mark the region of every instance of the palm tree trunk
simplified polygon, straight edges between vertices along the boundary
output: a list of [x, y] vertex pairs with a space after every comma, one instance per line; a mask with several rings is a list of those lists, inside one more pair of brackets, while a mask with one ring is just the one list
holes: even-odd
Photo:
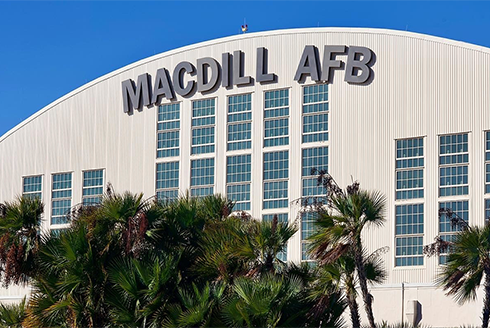
[[355, 263], [360, 285], [364, 303], [365, 309], [367, 316], [369, 322], [370, 328], [376, 328], [372, 308], [372, 297], [368, 290], [367, 283], [367, 279], [365, 274], [365, 270], [362, 255], [362, 245], [359, 237], [355, 246]]
[[482, 328], [488, 328], [489, 319], [490, 315], [490, 268], [486, 268], [488, 269], [485, 269], [485, 281], [484, 286], [485, 292], [484, 299], [484, 303], [482, 315]]
[[355, 328], [361, 328], [359, 310], [358, 305], [356, 299], [356, 294], [350, 287], [346, 287], [347, 291], [346, 290], [347, 299], [347, 303], [350, 311], [351, 317], [352, 327]]

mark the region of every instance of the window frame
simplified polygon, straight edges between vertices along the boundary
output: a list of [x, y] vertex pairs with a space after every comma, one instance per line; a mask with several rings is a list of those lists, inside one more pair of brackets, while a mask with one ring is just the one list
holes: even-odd
[[[225, 189], [227, 198], [229, 195], [229, 187], [233, 188], [234, 187], [248, 186], [248, 200], [243, 200], [239, 201], [235, 200], [235, 206], [234, 211], [251, 211], [252, 204], [251, 197], [252, 191], [251, 187], [252, 173], [252, 155], [248, 153], [243, 154], [231, 155], [226, 156], [226, 170]], [[228, 159], [236, 157], [247, 157], [247, 156], [251, 159], [248, 163], [250, 167], [250, 171], [248, 173], [250, 177], [248, 181], [234, 181], [232, 182], [228, 181], [229, 171], [229, 166]], [[245, 208], [236, 209], [237, 205], [241, 206], [242, 203]], [[233, 198], [228, 198], [231, 199]]]
[[[70, 222], [68, 219], [67, 222], [59, 223], [53, 223], [53, 207], [54, 209], [53, 202], [56, 201], [70, 200], [70, 206], [68, 211], [72, 211], [71, 210], [73, 206], [73, 179], [74, 171], [65, 171], [63, 172], [51, 173], [51, 193], [50, 202], [51, 208], [50, 219], [49, 224], [50, 222], [50, 227], [56, 227], [56, 228], [69, 226]], [[55, 191], [54, 186], [54, 176], [63, 174], [70, 174], [71, 187], [62, 189], [56, 189], [56, 191], [65, 190], [70, 190], [70, 197], [53, 198], [53, 192]], [[65, 214], [55, 217], [61, 217], [65, 216], [70, 212], [66, 212]]]
[[[425, 260], [425, 256], [423, 253], [423, 247], [425, 243], [426, 225], [425, 227], [426, 217], [425, 213], [426, 209], [425, 202], [420, 200], [417, 202], [405, 202], [395, 203], [395, 209], [394, 213], [395, 217], [394, 224], [394, 231], [395, 239], [394, 237], [393, 267], [401, 269], [418, 268], [425, 267], [426, 262]], [[422, 217], [423, 221], [421, 225], [422, 225], [422, 233], [419, 232], [415, 233], [402, 233], [398, 234], [397, 231], [398, 226], [397, 221], [397, 207], [416, 206], [422, 205]], [[397, 255], [397, 240], [405, 238], [421, 238], [422, 244], [417, 246], [422, 248], [422, 254], [401, 255]], [[401, 265], [397, 265], [397, 258], [403, 259], [404, 258], [422, 258], [422, 264]]]
[[[268, 148], [290, 146], [290, 138], [291, 128], [290, 124], [291, 110], [291, 87], [285, 87], [285, 88], [266, 90], [263, 91], [263, 109], [262, 107], [263, 115], [263, 135], [262, 148]], [[285, 119], [287, 120], [287, 129], [288, 133], [286, 134], [275, 136], [270, 137], [266, 137], [266, 122], [280, 121]], [[266, 94], [276, 92], [276, 91], [280, 92], [283, 91], [287, 91], [287, 106], [283, 106], [273, 107], [266, 108], [266, 100], [267, 102]], [[266, 111], [278, 109], [287, 107], [287, 115], [268, 117], [265, 116]], [[281, 139], [287, 140], [283, 143], [270, 145], [267, 145], [267, 141], [278, 140], [283, 140]]]
[[[425, 140], [426, 136], [421, 136], [417, 137], [413, 137], [407, 138], [395, 139], [395, 178], [394, 199], [396, 203], [400, 201], [418, 203], [425, 200], [426, 194], [425, 196], [426, 177], [425, 170], [426, 166], [425, 153], [425, 148], [426, 144]], [[403, 141], [414, 140], [417, 139], [422, 139], [422, 156], [398, 157], [398, 141]], [[409, 171], [413, 172], [416, 171], [422, 171], [422, 187], [412, 188], [404, 188], [398, 189], [398, 176], [397, 176], [399, 172], [409, 172]], [[418, 160], [422, 159], [424, 165], [420, 166], [414, 166], [398, 168], [397, 165], [397, 161], [402, 160]], [[421, 197], [416, 197], [398, 198], [397, 193], [405, 191], [415, 191], [418, 190], [422, 190], [423, 196]]]
[[[226, 96], [226, 151], [229, 152], [247, 151], [251, 151], [253, 147], [253, 140], [252, 136], [253, 126], [253, 92], [248, 92], [246, 93], [242, 93], [230, 95]], [[250, 139], [241, 139], [237, 141], [230, 141], [229, 138], [230, 133], [229, 130], [230, 126], [237, 125], [241, 124], [250, 124]], [[239, 96], [250, 96], [250, 111], [244, 111], [231, 113], [229, 112], [230, 104], [230, 99]], [[229, 120], [229, 116], [238, 113], [250, 113], [250, 120], [243, 120], [231, 122]], [[235, 149], [230, 149], [230, 145], [233, 144], [245, 143], [250, 141], [250, 147], [239, 148]]]
[[[157, 117], [156, 122], [156, 159], [165, 158], [172, 158], [179, 157], [181, 152], [180, 153], [181, 143], [181, 119], [182, 107], [183, 101], [177, 101], [173, 102], [165, 103], [158, 105], [156, 113]], [[167, 133], [177, 132], [178, 136], [178, 147], [162, 148], [158, 147], [159, 138], [160, 134]], [[178, 105], [179, 111], [179, 118], [174, 120], [159, 121], [160, 107], [167, 106], [171, 106], [173, 105]], [[159, 123], [166, 123], [169, 122], [178, 122], [180, 127], [176, 128], [160, 130], [159, 127]], [[159, 152], [171, 151], [176, 149], [176, 154], [171, 156], [159, 156]]]
[[[470, 151], [471, 147], [470, 142], [470, 138], [471, 134], [468, 132], [460, 132], [458, 133], [442, 134], [438, 135], [438, 191], [438, 198], [443, 198], [466, 197], [470, 197], [470, 164], [471, 160], [470, 155]], [[441, 138], [446, 137], [459, 136], [459, 135], [467, 137], [467, 152], [455, 152], [442, 154], [441, 151], [441, 145], [442, 147]], [[442, 169], [460, 168], [464, 169], [466, 167], [467, 171], [466, 176], [467, 180], [467, 184], [461, 184], [441, 185], [441, 181], [442, 177], [441, 172]], [[445, 164], [441, 164], [441, 156], [453, 156], [455, 155], [460, 155], [462, 156], [467, 155], [468, 159], [467, 162]], [[446, 194], [442, 195], [441, 191], [448, 189], [452, 191], [455, 188], [464, 188], [467, 187], [467, 193]]]
[[[94, 198], [98, 195], [100, 196], [99, 199], [100, 197], [99, 204], [102, 197], [104, 194], [104, 187], [106, 182], [105, 177], [105, 168], [100, 168], [98, 169], [94, 169], [82, 170], [81, 175], [82, 186], [81, 203], [84, 205], [94, 205], [99, 203], [93, 203], [86, 204], [84, 203], [84, 199], [89, 198]], [[98, 187], [100, 186], [93, 186], [85, 187], [84, 185], [85, 181], [84, 174], [90, 172], [95, 172], [97, 171], [102, 171], [102, 184], [100, 187], [102, 187], [102, 192], [101, 194], [86, 196], [83, 195], [84, 190], [91, 188]]]
[[[181, 167], [180, 162], [179, 160], [173, 160], [175, 161], [168, 160], [170, 161], [158, 162], [155, 165], [155, 194], [157, 198], [158, 201], [174, 200], [174, 198], [168, 197], [167, 195], [165, 199], [158, 197], [158, 194], [161, 193], [177, 191], [177, 198], [179, 194], [180, 182], [180, 171]], [[158, 169], [159, 165], [173, 164], [177, 163], [178, 166], [177, 171], [177, 187], [170, 187], [158, 188], [158, 173], [159, 173]]]
[[[263, 152], [262, 165], [262, 202], [261, 207], [263, 211], [272, 210], [283, 209], [289, 207], [289, 203], [290, 191], [289, 192], [290, 185], [289, 181], [290, 177], [290, 153], [289, 148], [285, 150], [280, 150], [265, 152]], [[271, 178], [267, 178], [267, 180], [265, 176], [266, 172], [265, 167], [265, 160], [266, 154], [272, 154], [276, 153], [287, 153], [287, 177]], [[284, 183], [284, 181], [287, 185], [286, 190], [287, 196], [282, 198], [265, 198], [266, 188], [266, 184], [280, 183]], [[265, 204], [268, 203], [275, 202], [277, 201], [282, 202], [286, 201], [286, 206], [274, 207], [266, 207]], [[281, 171], [285, 170], [282, 167]], [[266, 192], [271, 192], [272, 189]]]
[[[189, 177], [190, 177], [189, 184], [190, 193], [192, 197], [204, 197], [207, 195], [213, 194], [215, 192], [216, 176], [216, 161], [215, 157], [206, 157], [202, 158], [195, 158], [190, 160], [190, 164]], [[211, 184], [205, 184], [193, 185], [192, 182], [193, 177], [192, 174], [192, 169], [193, 171], [192, 164], [194, 162], [200, 161], [204, 161], [206, 160], [213, 160], [213, 173], [212, 177], [213, 179], [213, 183]], [[203, 190], [206, 189], [211, 189], [211, 193], [204, 195], [199, 194], [195, 195], [194, 192], [196, 190]], [[199, 178], [203, 178], [201, 175]]]
[[[44, 175], [42, 174], [34, 174], [36, 175], [32, 175], [22, 176], [22, 190], [21, 194], [22, 196], [33, 197], [29, 195], [31, 195], [39, 193], [40, 195], [40, 199], [42, 202], [43, 198], [44, 191], [43, 189]], [[41, 179], [40, 185], [41, 189], [38, 191], [32, 192], [24, 192], [25, 183], [25, 179], [34, 178], [38, 178], [36, 177], [40, 177]]]
[[[301, 145], [309, 145], [317, 143], [325, 143], [329, 141], [330, 135], [330, 127], [329, 123], [330, 115], [330, 85], [327, 83], [318, 83], [314, 84], [302, 85], [301, 98]], [[322, 101], [318, 101], [309, 103], [305, 103], [305, 92], [306, 88], [314, 87], [317, 86], [323, 86], [327, 88], [326, 94], [328, 99]], [[326, 122], [317, 122], [320, 124], [327, 124], [327, 128], [326, 130], [304, 133], [305, 122], [305, 117], [312, 117], [320, 115], [326, 115]], [[327, 110], [320, 111], [307, 113], [304, 112], [305, 106], [314, 105], [321, 105], [326, 103]], [[322, 140], [305, 141], [305, 137], [317, 135], [320, 136], [321, 134], [325, 134], [326, 138]]]
[[[218, 97], [210, 97], [208, 98], [196, 99], [190, 101], [191, 106], [190, 121], [191, 119], [190, 144], [190, 156], [196, 156], [208, 154], [216, 154], [216, 142], [217, 122], [218, 101]], [[198, 116], [194, 117], [194, 104], [200, 102], [208, 101], [209, 100], [214, 101], [214, 114], [210, 115]], [[207, 129], [213, 129], [213, 143], [193, 144], [194, 135], [194, 131], [200, 130], [204, 130]], [[203, 119], [207, 119], [209, 118], [213, 118], [215, 122], [211, 124], [199, 125], [194, 126], [194, 120]], [[207, 152], [208, 147], [212, 147], [212, 151], [208, 151]], [[202, 136], [196, 136], [196, 138], [203, 137]], [[200, 149], [203, 149], [207, 151], [202, 151]], [[196, 149], [196, 152], [193, 151]]]
[[[446, 203], [467, 203], [467, 210], [463, 209], [462, 211], [467, 211], [467, 220], [465, 220], [467, 224], [470, 224], [470, 199], [447, 199], [443, 198], [438, 200], [437, 206], [437, 210], [441, 209], [441, 204]], [[444, 239], [444, 237], [450, 237], [454, 238], [461, 229], [453, 229], [455, 230], [441, 232], [441, 217], [438, 213], [438, 219], [437, 223], [438, 227], [437, 229], [438, 233], [438, 236]], [[438, 265], [443, 265], [447, 262], [445, 260], [450, 252], [446, 252], [438, 254]], [[456, 214], [459, 210], [450, 209]], [[458, 213], [457, 215], [461, 217]]]

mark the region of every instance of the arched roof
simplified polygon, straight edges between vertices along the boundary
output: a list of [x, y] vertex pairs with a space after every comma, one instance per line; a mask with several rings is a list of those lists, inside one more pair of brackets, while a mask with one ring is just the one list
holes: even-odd
[[459, 41], [413, 32], [396, 30], [372, 28], [349, 28], [327, 27], [322, 27], [318, 28], [306, 28], [275, 30], [241, 34], [205, 41], [171, 50], [158, 54], [143, 59], [106, 74], [92, 81], [85, 84], [52, 102], [29, 117], [8, 131], [2, 136], [0, 136], [0, 142], [4, 141], [8, 137], [25, 125], [48, 111], [52, 108], [66, 100], [101, 82], [111, 78], [119, 74], [137, 67], [167, 57], [191, 50], [239, 40], [242, 40], [280, 35], [289, 35], [311, 33], [339, 33], [372, 34], [402, 37], [431, 42], [444, 44], [466, 49], [490, 54], [490, 48]]

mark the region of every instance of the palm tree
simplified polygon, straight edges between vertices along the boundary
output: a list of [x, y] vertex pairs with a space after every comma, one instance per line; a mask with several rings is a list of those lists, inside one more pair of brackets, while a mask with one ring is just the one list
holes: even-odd
[[442, 271], [436, 281], [441, 286], [460, 303], [476, 299], [476, 292], [483, 280], [484, 290], [484, 296], [482, 316], [482, 328], [488, 328], [490, 313], [490, 225], [488, 224], [483, 227], [478, 227], [466, 226], [466, 228], [456, 234], [455, 238], [450, 246], [450, 252], [448, 256], [446, 264], [442, 267]]
[[200, 254], [197, 258], [194, 268], [204, 279], [218, 281], [222, 281], [230, 285], [236, 277], [245, 275], [248, 271], [248, 264], [250, 257], [249, 253], [244, 254], [243, 245], [247, 245], [248, 236], [243, 228], [244, 223], [242, 219], [234, 216], [232, 216], [220, 221], [210, 222], [203, 233], [199, 244], [200, 250]]
[[37, 261], [38, 271], [32, 282], [32, 293], [29, 303], [28, 314], [24, 323], [27, 327], [51, 326], [88, 327], [100, 327], [108, 324], [108, 306], [105, 300], [105, 289], [107, 285], [107, 276], [104, 266], [106, 261], [105, 257], [92, 243], [88, 235], [88, 228], [79, 224], [74, 228], [65, 231], [56, 236], [44, 236], [42, 242]]
[[317, 260], [320, 266], [332, 263], [344, 255], [351, 254], [354, 260], [355, 269], [363, 297], [364, 304], [370, 327], [376, 328], [372, 308], [372, 296], [368, 290], [363, 246], [361, 237], [363, 229], [370, 226], [381, 226], [385, 220], [384, 215], [386, 200], [383, 194], [376, 191], [372, 192], [359, 189], [354, 183], [354, 186], [349, 186], [346, 191], [334, 193], [328, 199], [329, 209], [319, 211], [319, 217], [316, 222], [317, 232], [311, 236], [310, 240], [312, 244], [310, 249], [312, 257]]
[[125, 192], [121, 194], [115, 192], [109, 183], [106, 193], [103, 196], [100, 204], [79, 207], [71, 212], [72, 220], [72, 224], [75, 226], [80, 223], [88, 228], [89, 238], [107, 253], [118, 253], [122, 252], [127, 255], [134, 256], [138, 256], [148, 246], [146, 237], [149, 230], [161, 216], [159, 209], [155, 205], [154, 198], [145, 199], [142, 193], [134, 194], [129, 192]]
[[180, 280], [177, 268], [178, 259], [170, 255], [149, 252], [140, 259], [135, 259], [120, 257], [113, 260], [110, 264], [108, 271], [110, 285], [106, 293], [107, 303], [111, 305], [111, 322], [116, 325], [126, 327], [145, 327], [151, 324], [158, 327], [167, 315], [167, 305], [176, 300], [177, 288]]
[[[353, 254], [346, 253], [333, 262], [319, 267], [316, 271], [317, 280], [315, 283], [317, 293], [322, 293], [326, 294], [342, 290], [345, 296], [347, 304], [350, 310], [352, 327], [361, 327], [359, 311], [359, 307], [357, 303], [357, 292], [355, 287], [359, 282], [356, 276], [356, 268]], [[363, 256], [366, 276], [369, 283], [373, 284], [381, 283], [385, 280], [387, 275], [379, 256], [384, 249], [373, 252], [370, 256]]]
[[302, 293], [304, 287], [301, 281], [298, 277], [275, 276], [271, 274], [266, 274], [259, 278], [255, 278], [241, 277], [236, 279], [233, 285], [233, 292], [223, 310], [223, 314], [224, 320], [227, 326], [236, 327], [293, 327], [298, 326], [298, 318], [304, 318], [307, 309], [300, 304]]
[[[345, 306], [339, 292], [323, 293], [319, 300], [311, 287], [311, 270], [305, 266], [296, 266], [282, 262], [278, 256], [297, 229], [295, 225], [279, 222], [276, 216], [272, 221], [257, 221], [243, 215], [233, 216], [233, 203], [220, 196], [212, 196], [201, 199], [184, 196], [173, 202], [160, 203], [152, 199], [144, 200], [141, 194], [116, 194], [110, 189], [98, 206], [78, 206], [71, 211], [71, 227], [57, 235], [44, 235], [40, 240], [35, 259], [35, 271], [31, 282], [32, 294], [22, 324], [26, 327], [94, 327], [114, 325], [122, 327], [201, 326], [299, 326], [310, 325], [319, 327], [338, 326]], [[314, 304], [321, 304], [313, 313]]]
[[224, 324], [221, 319], [221, 314], [225, 299], [225, 295], [227, 284], [221, 283], [210, 284], [208, 281], [200, 290], [193, 282], [192, 289], [186, 288], [178, 288], [179, 302], [169, 306], [168, 315], [161, 326], [170, 328], [171, 327], [222, 327]]
[[361, 327], [359, 308], [356, 298], [357, 298], [357, 293], [355, 287], [356, 283], [355, 274], [355, 264], [352, 257], [347, 254], [340, 257], [334, 262], [318, 267], [317, 272], [318, 277], [314, 285], [315, 287], [314, 292], [318, 299], [323, 295], [328, 295], [336, 291], [344, 290], [345, 299], [350, 312], [352, 327], [357, 328]]
[[[342, 327], [342, 316], [345, 306], [338, 293], [331, 293], [322, 296], [323, 306], [316, 313], [312, 313], [312, 309], [319, 300], [302, 277], [287, 273], [279, 274], [266, 273], [258, 277], [238, 277], [233, 284], [231, 292], [222, 310], [222, 318], [226, 326], [232, 327]], [[297, 267], [289, 272], [301, 269]]]
[[253, 254], [252, 269], [261, 273], [270, 272], [275, 273], [279, 267], [284, 266], [284, 262], [279, 259], [279, 254], [284, 251], [290, 238], [299, 230], [295, 224], [289, 224], [286, 222], [279, 222], [276, 214], [271, 221], [259, 221], [253, 220], [249, 222], [247, 229], [248, 243], [248, 247], [243, 248]]
[[20, 197], [12, 202], [6, 202], [0, 205], [0, 270], [4, 286], [8, 286], [11, 283], [25, 283], [34, 274], [35, 268], [35, 258], [39, 248], [40, 227], [44, 206], [40, 198]]
[[160, 202], [155, 205], [160, 214], [154, 225], [151, 225], [147, 233], [147, 237], [153, 248], [166, 254], [173, 254], [179, 257], [178, 267], [181, 277], [183, 285], [189, 286], [194, 282], [204, 283], [207, 277], [202, 276], [203, 271], [196, 269], [197, 260], [203, 256], [204, 249], [201, 247], [203, 236], [215, 226], [227, 220], [228, 215], [232, 212], [233, 204], [234, 203], [219, 195], [211, 195], [203, 198], [191, 197], [188, 193], [171, 202]]
[[197, 270], [208, 277], [226, 281], [231, 283], [235, 277], [244, 275], [255, 276], [267, 273], [275, 273], [286, 265], [280, 260], [278, 256], [285, 248], [289, 239], [297, 232], [297, 225], [279, 222], [276, 215], [272, 221], [260, 221], [245, 217], [233, 217], [209, 224], [204, 232], [200, 245], [203, 254], [197, 260]]
[[25, 318], [26, 302], [25, 296], [20, 303], [14, 304], [4, 305], [6, 304], [0, 304], [0, 328], [22, 328], [22, 322]]

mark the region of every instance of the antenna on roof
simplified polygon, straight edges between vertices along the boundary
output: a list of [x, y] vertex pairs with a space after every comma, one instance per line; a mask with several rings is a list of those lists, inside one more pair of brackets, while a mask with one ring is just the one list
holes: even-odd
[[248, 30], [248, 25], [246, 24], [246, 20], [244, 17], [244, 23], [241, 27], [242, 33], [246, 33]]

